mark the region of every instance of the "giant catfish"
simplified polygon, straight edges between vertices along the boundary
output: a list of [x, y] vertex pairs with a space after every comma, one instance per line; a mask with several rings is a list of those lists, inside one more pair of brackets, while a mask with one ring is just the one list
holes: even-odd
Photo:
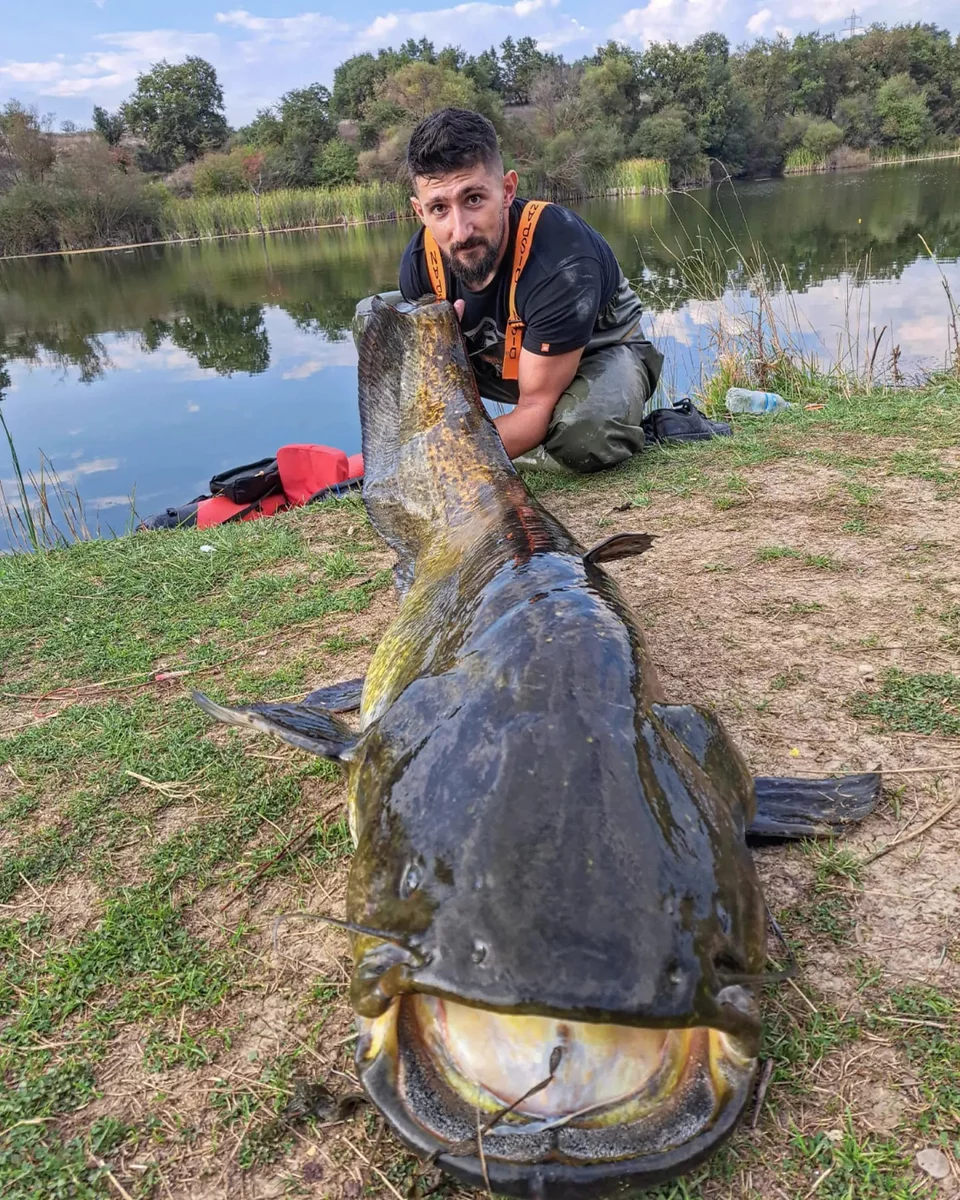
[[[355, 846], [345, 909], [355, 962], [350, 995], [360, 1025], [356, 1065], [366, 1092], [405, 1144], [469, 1184], [512, 1195], [557, 1198], [615, 1194], [672, 1178], [706, 1159], [733, 1130], [754, 1092], [761, 1027], [759, 993], [766, 976], [767, 913], [746, 836], [792, 837], [834, 833], [872, 809], [880, 789], [877, 775], [816, 782], [754, 780], [723, 726], [706, 707], [665, 703], [636, 618], [602, 563], [650, 545], [645, 535], [618, 534], [588, 551], [526, 490], [480, 400], [454, 310], [448, 303], [390, 306], [378, 299], [361, 340], [359, 370], [366, 508], [374, 527], [395, 552], [399, 611], [374, 653], [366, 679], [313, 693], [300, 705], [255, 704], [231, 710], [197, 697], [219, 719], [263, 729], [344, 766]], [[334, 714], [359, 706], [358, 732]]]

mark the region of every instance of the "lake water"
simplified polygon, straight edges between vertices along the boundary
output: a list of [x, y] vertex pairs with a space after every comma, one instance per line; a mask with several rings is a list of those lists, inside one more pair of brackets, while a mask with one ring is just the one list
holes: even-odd
[[[141, 517], [205, 492], [212, 473], [271, 454], [285, 442], [320, 442], [353, 453], [361, 447], [356, 398], [356, 356], [348, 325], [361, 297], [395, 287], [398, 259], [414, 225], [401, 224], [0, 263], [0, 356], [12, 381], [1, 407], [25, 470], [37, 471], [43, 453], [105, 531], [125, 527], [133, 494]], [[960, 299], [960, 160], [760, 182], [676, 195], [585, 202], [578, 209], [606, 237], [647, 302], [647, 330], [666, 355], [663, 396], [686, 394], [710, 368], [718, 310], [741, 317], [758, 305], [737, 250], [761, 243], [776, 309], [789, 314], [801, 347], [831, 360], [839, 353], [862, 362], [877, 331], [885, 329], [878, 362], [898, 344], [900, 369], [908, 375], [942, 364], [948, 351], [948, 310], [940, 269]], [[699, 300], [696, 273], [679, 260], [695, 243], [708, 244], [718, 301]], [[0, 441], [0, 476], [9, 499], [12, 473], [5, 444]], [[921, 236], [940, 262], [931, 261]]]

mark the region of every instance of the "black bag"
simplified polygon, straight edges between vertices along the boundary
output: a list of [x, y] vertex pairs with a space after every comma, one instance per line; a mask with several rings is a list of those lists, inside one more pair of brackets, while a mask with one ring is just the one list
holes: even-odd
[[641, 422], [647, 440], [663, 443], [709, 440], [716, 436], [731, 436], [733, 431], [729, 423], [709, 420], [687, 397], [673, 402], [672, 407], [654, 410]]
[[281, 481], [276, 457], [268, 458], [215, 475], [210, 481], [210, 490], [212, 495], [222, 495], [234, 503], [242, 505], [251, 504], [281, 490]]
[[137, 527], [137, 531], [145, 531], [169, 529], [192, 527], [196, 524], [198, 507], [200, 502], [210, 497], [204, 495], [195, 498], [187, 504], [179, 507], [170, 507], [163, 512], [143, 519]]

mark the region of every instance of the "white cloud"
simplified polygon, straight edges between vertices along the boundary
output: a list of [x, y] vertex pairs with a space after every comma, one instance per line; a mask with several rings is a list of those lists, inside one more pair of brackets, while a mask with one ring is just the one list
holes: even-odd
[[628, 10], [610, 30], [612, 37], [645, 47], [654, 42], [672, 41], [682, 44], [688, 43], [704, 33], [717, 29], [722, 26], [721, 18], [728, 0], [651, 0], [645, 7]]
[[215, 19], [218, 23], [256, 34], [261, 42], [279, 41], [284, 42], [295, 42], [303, 39], [350, 33], [348, 24], [316, 12], [305, 13], [294, 17], [270, 18], [256, 16], [244, 10], [232, 10], [228, 12], [218, 12]]
[[302, 380], [308, 378], [324, 369], [327, 364], [317, 360], [308, 360], [287, 371], [283, 372], [281, 378], [284, 380]]
[[520, 35], [534, 36], [542, 49], [548, 50], [575, 40], [586, 39], [590, 31], [573, 17], [555, 11], [561, 0], [517, 0], [511, 5], [490, 3], [486, 0], [469, 0], [469, 2], [432, 10], [392, 12], [379, 16], [359, 33], [359, 41], [368, 49], [391, 42], [398, 43], [409, 37], [428, 37], [436, 45], [459, 44], [470, 50], [484, 49], [497, 40], [492, 30], [513, 31], [513, 22], [534, 17], [536, 22], [519, 30]]
[[93, 40], [105, 48], [87, 53], [71, 61], [62, 54], [46, 63], [10, 63], [0, 69], [16, 81], [25, 70], [31, 70], [40, 86], [37, 91], [43, 95], [65, 97], [80, 96], [92, 92], [109, 96], [121, 89], [128, 90], [138, 75], [160, 59], [175, 61], [191, 54], [209, 58], [217, 56], [219, 41], [215, 34], [195, 34], [172, 30], [156, 30], [97, 35]]
[[6, 76], [14, 83], [30, 83], [42, 85], [54, 82], [63, 71], [63, 62], [58, 59], [45, 62], [12, 62], [0, 68], [0, 75]]
[[752, 15], [747, 21], [746, 26], [748, 32], [755, 35], [760, 35], [769, 24], [773, 16], [772, 11], [768, 8], [763, 8]]

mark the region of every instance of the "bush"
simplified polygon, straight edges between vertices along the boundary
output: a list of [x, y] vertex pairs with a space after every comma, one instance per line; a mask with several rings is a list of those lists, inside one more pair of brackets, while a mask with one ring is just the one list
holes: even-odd
[[412, 129], [404, 127], [393, 131], [382, 139], [376, 149], [361, 152], [358, 158], [358, 173], [362, 181], [368, 182], [393, 183], [404, 182], [407, 178], [406, 151]]
[[326, 144], [318, 158], [315, 169], [315, 180], [321, 186], [331, 188], [356, 183], [358, 175], [358, 155], [354, 148], [339, 138], [335, 138]]
[[843, 132], [834, 122], [817, 119], [813, 119], [809, 124], [803, 135], [802, 147], [816, 158], [825, 158], [843, 142]]
[[245, 190], [247, 186], [242, 164], [249, 151], [247, 147], [237, 147], [228, 154], [220, 153], [207, 154], [196, 163], [193, 173], [192, 185], [194, 193], [199, 196], [226, 195]]
[[19, 183], [0, 197], [0, 253], [7, 255], [23, 254], [58, 249], [56, 210], [50, 188], [39, 184]]
[[163, 188], [149, 185], [145, 177], [116, 150], [98, 140], [78, 148], [58, 161], [52, 188], [57, 212], [58, 240], [62, 249], [74, 249], [149, 240], [156, 237], [160, 224]]

